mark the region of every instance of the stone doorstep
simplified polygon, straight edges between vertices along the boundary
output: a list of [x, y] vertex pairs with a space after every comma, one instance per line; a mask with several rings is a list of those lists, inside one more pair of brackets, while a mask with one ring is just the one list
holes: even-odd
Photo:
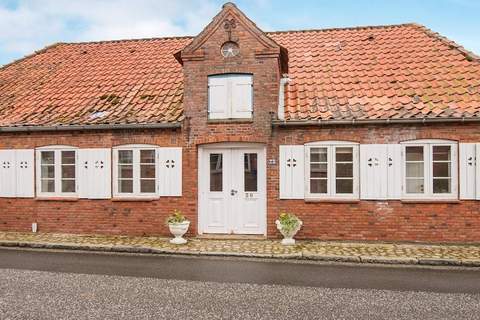
[[395, 257], [373, 256], [324, 255], [307, 252], [281, 253], [274, 253], [268, 254], [264, 253], [219, 251], [186, 250], [180, 247], [178, 249], [166, 248], [160, 248], [140, 246], [112, 245], [102, 245], [62, 243], [37, 242], [29, 241], [22, 241], [0, 240], [0, 247], [18, 247], [37, 248], [52, 249], [97, 251], [106, 252], [141, 253], [160, 254], [174, 254], [203, 256], [223, 256], [238, 257], [261, 258], [307, 260], [353, 263], [389, 264], [404, 265], [419, 265], [442, 266], [453, 266], [480, 267], [480, 259], [453, 259], [437, 258]]

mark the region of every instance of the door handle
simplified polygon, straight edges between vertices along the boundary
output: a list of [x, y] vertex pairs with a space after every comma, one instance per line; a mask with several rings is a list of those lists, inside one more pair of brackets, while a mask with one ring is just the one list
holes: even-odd
[[233, 196], [235, 195], [239, 192], [237, 190], [232, 189], [230, 193], [232, 197]]

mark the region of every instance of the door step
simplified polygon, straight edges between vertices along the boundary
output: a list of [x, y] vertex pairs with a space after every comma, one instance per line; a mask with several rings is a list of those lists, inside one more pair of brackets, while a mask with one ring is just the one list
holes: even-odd
[[262, 235], [249, 235], [229, 234], [203, 234], [201, 235], [197, 235], [196, 238], [201, 239], [223, 240], [266, 240], [267, 238], [266, 236]]

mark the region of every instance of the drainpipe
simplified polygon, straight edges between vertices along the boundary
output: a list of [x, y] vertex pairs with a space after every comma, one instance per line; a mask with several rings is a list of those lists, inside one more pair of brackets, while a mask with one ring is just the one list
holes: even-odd
[[281, 79], [280, 80], [279, 88], [278, 101], [278, 108], [277, 115], [279, 120], [284, 120], [285, 118], [285, 113], [284, 109], [285, 101], [285, 85], [291, 80], [288, 78], [288, 74], [283, 74]]

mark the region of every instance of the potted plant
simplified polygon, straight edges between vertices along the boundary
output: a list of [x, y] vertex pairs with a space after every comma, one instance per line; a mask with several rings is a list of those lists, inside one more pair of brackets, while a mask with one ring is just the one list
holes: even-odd
[[285, 238], [281, 242], [282, 245], [294, 245], [295, 241], [293, 238], [300, 229], [303, 223], [298, 217], [293, 214], [287, 213], [281, 213], [276, 221], [275, 220], [277, 228], [283, 236]]
[[179, 210], [174, 210], [174, 213], [167, 218], [167, 224], [172, 235], [174, 235], [174, 238], [170, 240], [170, 243], [175, 244], [184, 244], [188, 241], [182, 237], [188, 230], [190, 222], [182, 214]]

